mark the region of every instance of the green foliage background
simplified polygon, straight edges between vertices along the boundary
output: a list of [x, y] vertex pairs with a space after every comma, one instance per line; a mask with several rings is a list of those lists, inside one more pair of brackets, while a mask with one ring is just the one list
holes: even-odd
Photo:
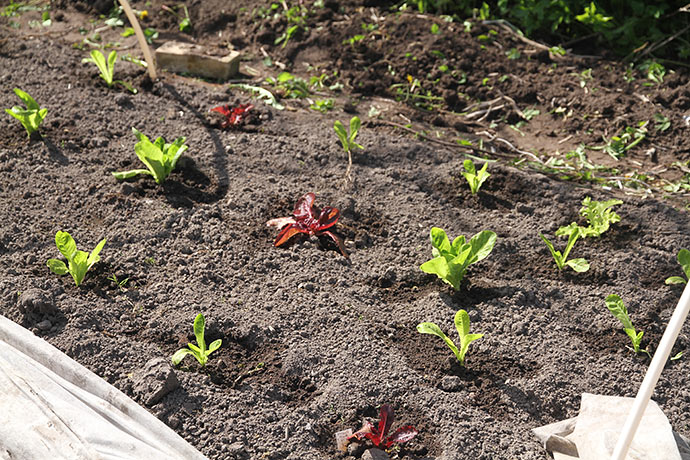
[[603, 45], [622, 55], [627, 55], [647, 43], [652, 44], [681, 33], [656, 51], [659, 57], [684, 59], [690, 56], [690, 12], [679, 11], [687, 2], [628, 0], [603, 0], [597, 1], [581, 0], [416, 0], [406, 2], [422, 12], [453, 15], [463, 18], [474, 16], [484, 19], [505, 19], [522, 30], [528, 36], [566, 42], [576, 39], [586, 39], [597, 40], [597, 45]]

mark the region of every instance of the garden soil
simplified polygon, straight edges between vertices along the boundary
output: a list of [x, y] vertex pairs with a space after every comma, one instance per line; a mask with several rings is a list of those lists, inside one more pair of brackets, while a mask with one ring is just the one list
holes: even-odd
[[[30, 138], [10, 115], [0, 117], [0, 312], [34, 332], [136, 400], [211, 459], [321, 459], [361, 457], [362, 449], [338, 453], [334, 433], [360, 427], [365, 416], [375, 421], [381, 404], [390, 404], [397, 415], [393, 427], [414, 424], [420, 435], [389, 455], [409, 459], [544, 459], [546, 454], [529, 429], [576, 415], [583, 392], [634, 397], [650, 359], [629, 349], [630, 341], [603, 302], [613, 292], [624, 299], [635, 327], [644, 331], [642, 346], [653, 354], [683, 287], [664, 285], [666, 277], [683, 274], [675, 256], [680, 248], [690, 248], [687, 199], [682, 193], [690, 147], [686, 118], [690, 109], [688, 71], [668, 69], [661, 84], [585, 42], [561, 57], [497, 24], [449, 22], [437, 17], [392, 9], [390, 2], [285, 2], [305, 7], [304, 21], [285, 46], [273, 44], [289, 26], [281, 3], [272, 11], [269, 2], [189, 1], [193, 33], [179, 34], [176, 19], [154, 2], [133, 1], [133, 8], [149, 12], [143, 25], [160, 31], [153, 47], [171, 38], [193, 40], [216, 51], [233, 46], [244, 54], [239, 82], [257, 85], [285, 70], [305, 79], [326, 73], [324, 88], [312, 89], [311, 101], [333, 97], [335, 108], [323, 114], [309, 108], [311, 102], [264, 83], [264, 87], [284, 97], [280, 111], [229, 85], [161, 72], [155, 82], [136, 64], [118, 60], [115, 76], [139, 89], [135, 95], [118, 85], [108, 89], [91, 63], [82, 63], [96, 29], [102, 43], [114, 43], [121, 54], [140, 56], [134, 39], [102, 24], [112, 2], [52, 2], [50, 27], [40, 26], [41, 11], [0, 18], [0, 107], [19, 103], [11, 89], [19, 86], [49, 110], [39, 137]], [[458, 292], [418, 267], [431, 257], [429, 230], [440, 226], [452, 237], [491, 229], [499, 235], [492, 254], [470, 268]], [[614, 209], [622, 218], [600, 237], [578, 240], [570, 256], [589, 260], [589, 272], [559, 271], [538, 233], [543, 232], [562, 250], [566, 241], [553, 235], [560, 226], [585, 221], [578, 211], [586, 196], [624, 201]], [[317, 206], [336, 206], [342, 213], [333, 230], [345, 239], [346, 259], [328, 237], [297, 237], [279, 248], [272, 245], [278, 229], [266, 227], [266, 220], [290, 215], [297, 199], [314, 191]], [[684, 326], [673, 351], [686, 354], [668, 364], [653, 395], [676, 431], [690, 437], [690, 326]], [[149, 175], [118, 182], [110, 173], [142, 167], [135, 156], [133, 126], [152, 138], [186, 136], [189, 147], [166, 182], [158, 186]], [[100, 260], [78, 288], [69, 276], [51, 274], [45, 261], [60, 256], [53, 239], [58, 230], [68, 231], [84, 251], [108, 238]], [[416, 324], [432, 320], [454, 339], [453, 315], [461, 308], [469, 312], [472, 330], [485, 336], [471, 345], [464, 369], [439, 338], [417, 333]], [[190, 357], [174, 369], [165, 360], [193, 339], [192, 323], [198, 312], [206, 315], [206, 341], [223, 340], [203, 369]], [[645, 139], [616, 160], [604, 150], [584, 149], [588, 162], [574, 163], [579, 144], [595, 147], [646, 120]], [[355, 113], [364, 120], [353, 156], [352, 181], [345, 180], [347, 158], [332, 129], [334, 120], [348, 121]], [[489, 177], [478, 194], [472, 195], [461, 173], [466, 153], [490, 158]], [[221, 129], [210, 107], [253, 102], [251, 116], [230, 129]]]

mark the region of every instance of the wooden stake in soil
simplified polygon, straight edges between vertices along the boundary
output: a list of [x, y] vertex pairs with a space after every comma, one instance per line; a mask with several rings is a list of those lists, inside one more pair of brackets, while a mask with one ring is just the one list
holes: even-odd
[[137, 18], [128, 1], [129, 0], [119, 0], [127, 17], [133, 28], [146, 62], [147, 62], [148, 73], [152, 81], [156, 79], [155, 61], [154, 61], [143, 32]]
[[655, 387], [685, 320], [690, 310], [690, 282], [685, 288], [676, 308], [663, 335], [649, 368], [639, 389], [631, 410], [622, 429], [621, 433], [614, 451], [611, 460], [624, 460]]

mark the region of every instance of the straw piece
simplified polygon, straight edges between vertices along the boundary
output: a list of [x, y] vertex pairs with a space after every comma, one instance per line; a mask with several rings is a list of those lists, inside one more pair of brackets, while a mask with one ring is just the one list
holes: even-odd
[[156, 79], [155, 61], [154, 61], [143, 32], [137, 18], [128, 1], [129, 0], [119, 0], [120, 4], [121, 4], [126, 15], [134, 30], [141, 49], [144, 55], [144, 58], [147, 63], [147, 67], [151, 81]]
[[624, 460], [626, 456], [632, 440], [638, 428], [640, 421], [668, 358], [690, 309], [690, 282], [685, 288], [676, 308], [663, 335], [649, 368], [639, 389], [631, 410], [624, 425], [612, 456], [610, 460]]

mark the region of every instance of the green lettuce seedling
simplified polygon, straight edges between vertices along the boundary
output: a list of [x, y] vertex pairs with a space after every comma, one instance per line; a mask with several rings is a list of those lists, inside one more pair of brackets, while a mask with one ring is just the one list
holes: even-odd
[[635, 353], [643, 352], [649, 354], [648, 350], [641, 350], [640, 347], [641, 342], [644, 332], [642, 331], [637, 332], [633, 326], [628, 314], [627, 309], [619, 295], [612, 294], [607, 296], [605, 302], [608, 309], [622, 324], [625, 332], [630, 338], [632, 342], [633, 349]]
[[18, 106], [14, 106], [10, 109], [5, 109], [6, 112], [15, 118], [20, 122], [27, 132], [28, 137], [31, 137], [32, 133], [38, 132], [39, 127], [47, 114], [47, 109], [45, 108], [41, 109], [36, 101], [27, 93], [18, 88], [14, 88], [15, 93], [24, 103], [27, 109], [24, 109]]
[[583, 237], [598, 237], [610, 228], [610, 224], [618, 222], [622, 219], [610, 207], [622, 204], [623, 200], [613, 199], [601, 202], [592, 200], [591, 197], [585, 197], [582, 203], [582, 207], [580, 211], [581, 215], [586, 218], [589, 225], [584, 230]]
[[58, 231], [55, 236], [56, 246], [68, 262], [67, 266], [63, 261], [56, 259], [48, 259], [47, 264], [54, 274], [63, 275], [69, 273], [74, 279], [76, 286], [79, 286], [84, 278], [86, 273], [94, 264], [100, 260], [99, 254], [106, 242], [106, 239], [101, 240], [93, 250], [89, 253], [77, 249], [75, 241], [68, 232]]
[[477, 172], [474, 164], [469, 158], [463, 161], [463, 166], [465, 170], [462, 174], [466, 179], [470, 187], [471, 193], [474, 194], [478, 193], [481, 186], [484, 182], [490, 175], [487, 171], [488, 165], [487, 161], [482, 168]]
[[423, 322], [416, 326], [419, 333], [436, 335], [442, 339], [453, 352], [462, 366], [465, 366], [465, 357], [469, 347], [470, 343], [482, 337], [485, 334], [470, 334], [470, 320], [466, 311], [461, 309], [456, 314], [454, 320], [455, 325], [460, 338], [460, 349], [455, 344], [435, 323], [429, 322]]
[[577, 272], [586, 272], [590, 267], [589, 263], [583, 258], [579, 258], [568, 260], [568, 256], [574, 245], [577, 240], [581, 235], [583, 228], [578, 226], [573, 222], [568, 226], [559, 228], [559, 230], [555, 233], [558, 235], [567, 235], [569, 238], [564, 252], [556, 251], [553, 244], [541, 233], [538, 234], [546, 244], [554, 259], [559, 270], [561, 270], [567, 265]]
[[109, 53], [107, 60], [99, 50], [92, 50], [90, 54], [92, 57], [82, 59], [83, 64], [90, 62], [95, 64], [100, 72], [100, 76], [106, 83], [108, 87], [112, 87], [115, 83], [119, 83], [133, 93], [138, 91], [128, 83], [121, 80], [114, 80], [114, 67], [117, 60], [117, 52], [114, 50]]
[[337, 119], [334, 123], [334, 130], [341, 144], [348, 156], [348, 166], [346, 172], [346, 176], [347, 180], [351, 180], [350, 172], [352, 167], [352, 151], [356, 148], [361, 149], [365, 148], [356, 142], [356, 138], [361, 125], [361, 120], [356, 115], [350, 119], [350, 129], [349, 134], [341, 122]]
[[175, 168], [178, 161], [183, 152], [187, 150], [188, 146], [184, 144], [186, 137], [179, 137], [171, 144], [165, 143], [164, 137], [158, 137], [153, 143], [143, 134], [134, 128], [131, 129], [139, 141], [135, 146], [135, 151], [139, 159], [146, 165], [148, 169], [138, 169], [127, 171], [111, 173], [118, 179], [128, 179], [140, 174], [147, 174], [154, 177], [156, 183], [161, 184]]
[[464, 236], [459, 236], [451, 243], [444, 230], [433, 226], [430, 232], [430, 238], [432, 246], [432, 254], [434, 258], [421, 265], [420, 269], [426, 273], [435, 274], [445, 282], [449, 284], [456, 290], [460, 290], [460, 284], [466, 272], [468, 266], [481, 260], [488, 256], [493, 248], [497, 237], [494, 232], [486, 230], [476, 234], [467, 243]]
[[171, 358], [173, 364], [177, 365], [183, 360], [185, 356], [190, 355], [194, 356], [202, 367], [206, 365], [209, 355], [220, 347], [222, 343], [222, 339], [218, 339], [211, 343], [207, 350], [204, 336], [205, 334], [205, 319], [202, 314], [198, 314], [194, 321], [193, 328], [198, 346], [188, 342], [188, 348], [183, 348], [174, 353]]
[[[686, 249], [681, 249], [678, 253], [677, 258], [678, 262], [681, 266], [686, 278], [690, 280], [690, 252]], [[687, 280], [680, 276], [671, 276], [665, 280], [665, 283], [669, 285], [674, 284], [687, 284]]]

